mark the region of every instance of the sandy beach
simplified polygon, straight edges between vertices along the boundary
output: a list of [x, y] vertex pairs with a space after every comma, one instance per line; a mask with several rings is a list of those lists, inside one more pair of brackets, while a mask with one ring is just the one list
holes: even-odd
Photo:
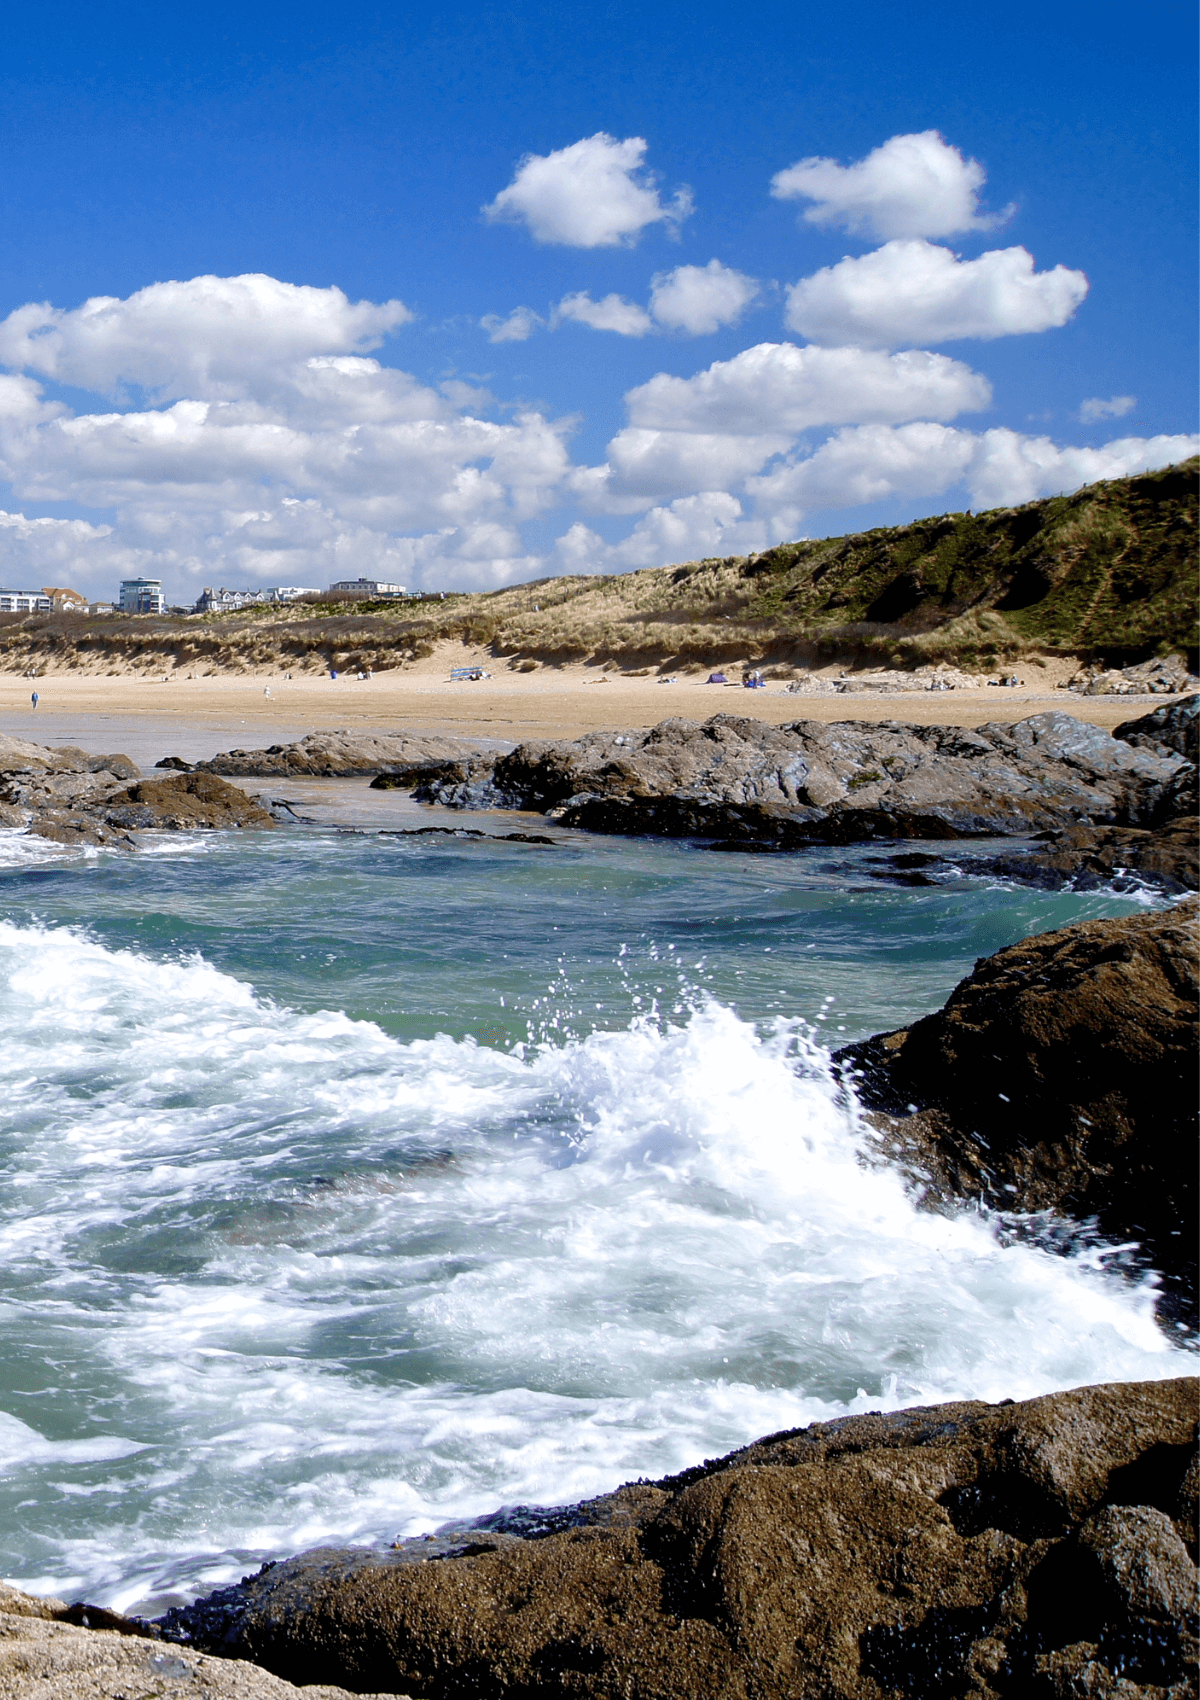
[[[723, 711], [781, 724], [801, 718], [975, 725], [1058, 709], [1108, 729], [1168, 699], [1161, 697], [1082, 697], [1054, 687], [1075, 669], [1070, 661], [1020, 669], [1022, 687], [867, 695], [797, 695], [776, 679], [760, 690], [708, 685], [704, 673], [659, 680], [574, 663], [519, 673], [481, 651], [454, 643], [421, 663], [368, 678], [270, 674], [199, 677], [48, 673], [35, 680], [0, 673], [0, 732], [37, 741], [126, 753], [144, 766], [172, 753], [196, 761], [232, 748], [257, 748], [323, 729], [439, 732], [507, 744], [531, 738], [577, 737], [593, 729], [647, 727], [672, 716], [700, 720]], [[477, 664], [493, 676], [475, 681], [450, 682], [450, 668]], [[35, 687], [40, 701], [35, 712], [29, 699]]]

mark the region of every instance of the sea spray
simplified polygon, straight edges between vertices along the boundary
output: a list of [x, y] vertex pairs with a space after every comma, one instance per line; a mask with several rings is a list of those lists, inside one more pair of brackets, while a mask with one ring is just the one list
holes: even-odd
[[855, 1107], [837, 1092], [814, 1028], [792, 1018], [749, 1021], [660, 956], [613, 970], [611, 1004], [641, 997], [641, 1012], [587, 1030], [586, 997], [555, 960], [528, 1038], [514, 1048], [444, 1035], [405, 1041], [337, 1010], [295, 1010], [194, 954], [166, 960], [65, 927], [0, 924], [3, 1221], [6, 1574], [127, 1607], [189, 1594], [240, 1574], [258, 1560], [327, 1540], [383, 1540], [517, 1501], [560, 1502], [691, 1463], [768, 1431], [857, 1410], [967, 1396], [1018, 1397], [1095, 1380], [1176, 1375], [1187, 1361], [1155, 1327], [1152, 1289], [1106, 1273], [1100, 1260], [1008, 1242], [986, 1214], [921, 1211], [894, 1170], [865, 1163]]

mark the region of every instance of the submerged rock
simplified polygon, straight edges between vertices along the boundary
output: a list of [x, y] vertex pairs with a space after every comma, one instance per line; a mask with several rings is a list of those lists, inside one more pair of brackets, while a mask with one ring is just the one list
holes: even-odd
[[1196, 1180], [1197, 899], [1166, 911], [1077, 924], [1023, 941], [977, 963], [940, 1011], [902, 1029], [846, 1047], [834, 1057], [868, 1108], [881, 1113], [882, 1150], [900, 1159], [935, 1197], [977, 1199], [1009, 1212], [1052, 1212], [1079, 1220], [1094, 1219], [1102, 1235], [1139, 1244], [1144, 1260], [1168, 1277], [1171, 1291], [1191, 1307], [1196, 1293]]
[[1179, 812], [1173, 789], [1190, 764], [1172, 749], [1137, 747], [1063, 713], [1050, 712], [1009, 725], [991, 724], [976, 728], [849, 721], [829, 724], [804, 720], [779, 727], [724, 713], [702, 723], [668, 719], [647, 732], [595, 733], [575, 741], [529, 742], [500, 757], [475, 757], [431, 766], [415, 780], [417, 798], [463, 808], [504, 807], [543, 811], [567, 825], [603, 832], [709, 837], [795, 846], [813, 842], [846, 843], [875, 838], [927, 839], [1021, 835], [1088, 822], [1147, 827]]
[[1184, 1475], [1195, 1455], [1197, 1382], [1184, 1380], [1082, 1388], [1019, 1404], [967, 1402], [843, 1419], [777, 1435], [659, 1483], [637, 1483], [591, 1503], [550, 1513], [497, 1516], [442, 1543], [405, 1542], [395, 1554], [327, 1550], [284, 1562], [161, 1620], [164, 1635], [230, 1657], [252, 1657], [289, 1680], [340, 1681], [355, 1689], [405, 1686], [432, 1700], [577, 1696], [598, 1700], [951, 1700], [1022, 1700], [1076, 1694], [1183, 1700], [1196, 1670], [1194, 1528]]

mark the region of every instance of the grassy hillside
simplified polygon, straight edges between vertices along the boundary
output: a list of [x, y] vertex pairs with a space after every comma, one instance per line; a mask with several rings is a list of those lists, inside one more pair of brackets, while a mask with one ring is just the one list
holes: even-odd
[[94, 672], [317, 670], [328, 666], [391, 669], [430, 654], [437, 643], [456, 638], [520, 660], [610, 659], [623, 667], [699, 665], [739, 657], [753, 662], [888, 661], [897, 666], [939, 660], [988, 666], [1033, 651], [1123, 662], [1170, 650], [1196, 651], [1197, 460], [1158, 472], [1099, 483], [1068, 496], [977, 514], [950, 514], [904, 526], [776, 547], [758, 556], [714, 559], [623, 575], [562, 577], [499, 591], [392, 604], [320, 602], [189, 617], [0, 616], [0, 669], [73, 668]]

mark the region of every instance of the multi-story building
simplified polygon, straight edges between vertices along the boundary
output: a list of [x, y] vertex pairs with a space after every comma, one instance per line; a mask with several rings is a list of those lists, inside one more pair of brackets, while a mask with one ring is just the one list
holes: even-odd
[[20, 613], [51, 612], [53, 606], [50, 596], [44, 591], [17, 591], [0, 589], [0, 612], [11, 613]]
[[407, 594], [404, 586], [396, 584], [360, 578], [352, 581], [339, 581], [330, 586], [330, 594], [344, 594], [356, 596], [362, 599], [373, 599], [403, 596]]
[[121, 581], [120, 594], [120, 608], [122, 612], [134, 614], [161, 614], [166, 610], [161, 581], [143, 578]]

